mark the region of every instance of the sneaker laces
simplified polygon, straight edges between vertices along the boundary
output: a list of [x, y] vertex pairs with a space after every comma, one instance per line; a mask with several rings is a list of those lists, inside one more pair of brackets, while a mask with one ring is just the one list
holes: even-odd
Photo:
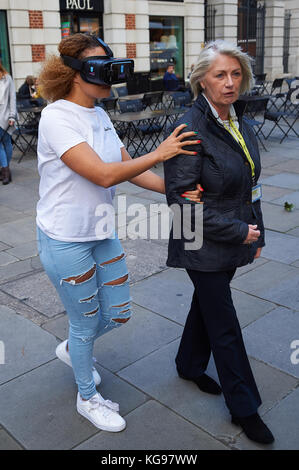
[[112, 411], [117, 412], [119, 412], [119, 404], [117, 403], [115, 403], [110, 400], [106, 400], [98, 393], [92, 397], [89, 401], [91, 406], [90, 405], [90, 409], [95, 409], [100, 405], [101, 405], [107, 408]]

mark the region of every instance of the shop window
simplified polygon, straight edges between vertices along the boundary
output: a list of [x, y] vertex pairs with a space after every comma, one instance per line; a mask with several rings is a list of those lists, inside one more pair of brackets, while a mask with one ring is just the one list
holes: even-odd
[[8, 33], [7, 24], [6, 11], [1, 11], [0, 9], [0, 58], [3, 65], [9, 74], [11, 74], [10, 53], [9, 48]]
[[179, 78], [183, 78], [184, 74], [184, 29], [183, 18], [179, 17], [164, 17], [150, 16], [150, 59], [151, 75], [163, 77], [169, 63], [174, 63], [175, 67], [175, 73]]
[[76, 33], [86, 33], [86, 32], [95, 34], [103, 39], [103, 31], [102, 16], [92, 16], [85, 13], [79, 14], [73, 12], [61, 13], [61, 29], [62, 39]]

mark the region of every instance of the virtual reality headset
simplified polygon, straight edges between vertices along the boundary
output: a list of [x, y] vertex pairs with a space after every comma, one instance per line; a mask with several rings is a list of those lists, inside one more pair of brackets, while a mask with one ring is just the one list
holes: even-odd
[[134, 61], [130, 59], [114, 59], [112, 51], [106, 43], [100, 38], [96, 38], [100, 45], [106, 52], [106, 56], [95, 56], [87, 57], [81, 60], [69, 56], [61, 55], [64, 64], [79, 72], [83, 80], [89, 83], [93, 84], [110, 86], [125, 82], [133, 75], [134, 69]]

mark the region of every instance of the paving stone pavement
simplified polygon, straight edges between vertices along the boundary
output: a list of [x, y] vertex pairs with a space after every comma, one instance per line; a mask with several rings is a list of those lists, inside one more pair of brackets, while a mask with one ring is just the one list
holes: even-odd
[[[75, 411], [76, 389], [72, 370], [55, 357], [55, 346], [68, 335], [68, 322], [62, 303], [48, 279], [39, 260], [36, 244], [35, 217], [39, 178], [34, 155], [27, 155], [19, 165], [15, 154], [11, 165], [14, 182], [0, 189], [0, 450], [42, 449], [181, 450], [214, 450], [299, 449], [299, 140], [291, 136], [279, 145], [279, 135], [274, 133], [266, 143], [268, 151], [261, 151], [262, 162], [263, 208], [266, 230], [266, 245], [260, 258], [250, 265], [238, 269], [231, 284], [233, 297], [251, 364], [263, 402], [259, 411], [275, 436], [275, 442], [267, 447], [253, 443], [231, 421], [223, 397], [204, 394], [192, 383], [180, 379], [176, 373], [174, 360], [191, 300], [192, 288], [185, 270], [168, 268], [165, 263], [167, 254], [167, 239], [123, 239], [129, 267], [134, 316], [128, 324], [100, 338], [95, 345], [96, 366], [103, 378], [99, 390], [104, 397], [120, 403], [120, 410], [127, 422], [127, 430], [115, 434], [99, 431]], [[166, 203], [165, 197], [126, 182], [117, 187], [116, 197], [126, 197], [127, 204], [142, 204], [146, 209], [139, 219], [149, 227], [155, 217], [149, 210], [152, 204]], [[118, 228], [128, 227], [131, 219], [123, 220], [124, 210], [118, 205]], [[211, 357], [207, 372], [218, 381], [215, 364]], [[286, 212], [283, 205], [287, 201], [295, 205], [293, 212]], [[163, 175], [162, 165], [158, 165], [152, 170]]]

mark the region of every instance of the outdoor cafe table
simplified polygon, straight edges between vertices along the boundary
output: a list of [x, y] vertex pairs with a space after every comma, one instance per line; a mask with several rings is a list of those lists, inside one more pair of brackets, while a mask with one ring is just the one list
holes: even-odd
[[146, 111], [126, 113], [110, 116], [116, 130], [119, 134], [125, 145], [128, 151], [133, 158], [149, 152], [158, 146], [163, 141], [163, 134], [168, 125], [172, 124], [174, 122], [183, 114], [188, 110], [185, 108], [171, 108], [173, 109], [162, 110]]
[[28, 152], [32, 151], [36, 151], [37, 138], [38, 134], [38, 126], [42, 111], [46, 105], [42, 106], [38, 106], [22, 107], [20, 106], [17, 108], [16, 127], [13, 133], [13, 143], [15, 147], [17, 147], [21, 154], [19, 158], [18, 163], [20, 163], [22, 159]]
[[38, 123], [41, 115], [42, 110], [44, 109], [46, 105], [42, 106], [38, 106], [24, 107], [18, 107], [18, 113], [21, 118], [21, 123], [24, 125], [29, 121]]
[[268, 98], [272, 95], [262, 95], [264, 96], [256, 95], [247, 95], [243, 94], [245, 95], [240, 95], [238, 99], [239, 100], [246, 102], [253, 101], [260, 101], [266, 98]]
[[119, 96], [118, 99], [120, 101], [127, 101], [140, 99], [141, 101], [145, 93], [141, 93], [139, 94], [127, 95]]
[[[140, 93], [136, 94], [119, 96], [118, 99], [119, 101], [123, 101], [138, 100], [142, 100], [146, 92], [142, 93]], [[160, 94], [162, 90], [161, 91], [147, 92], [148, 93], [152, 94], [150, 95], [156, 94]], [[169, 92], [164, 91], [164, 94], [166, 94]]]

